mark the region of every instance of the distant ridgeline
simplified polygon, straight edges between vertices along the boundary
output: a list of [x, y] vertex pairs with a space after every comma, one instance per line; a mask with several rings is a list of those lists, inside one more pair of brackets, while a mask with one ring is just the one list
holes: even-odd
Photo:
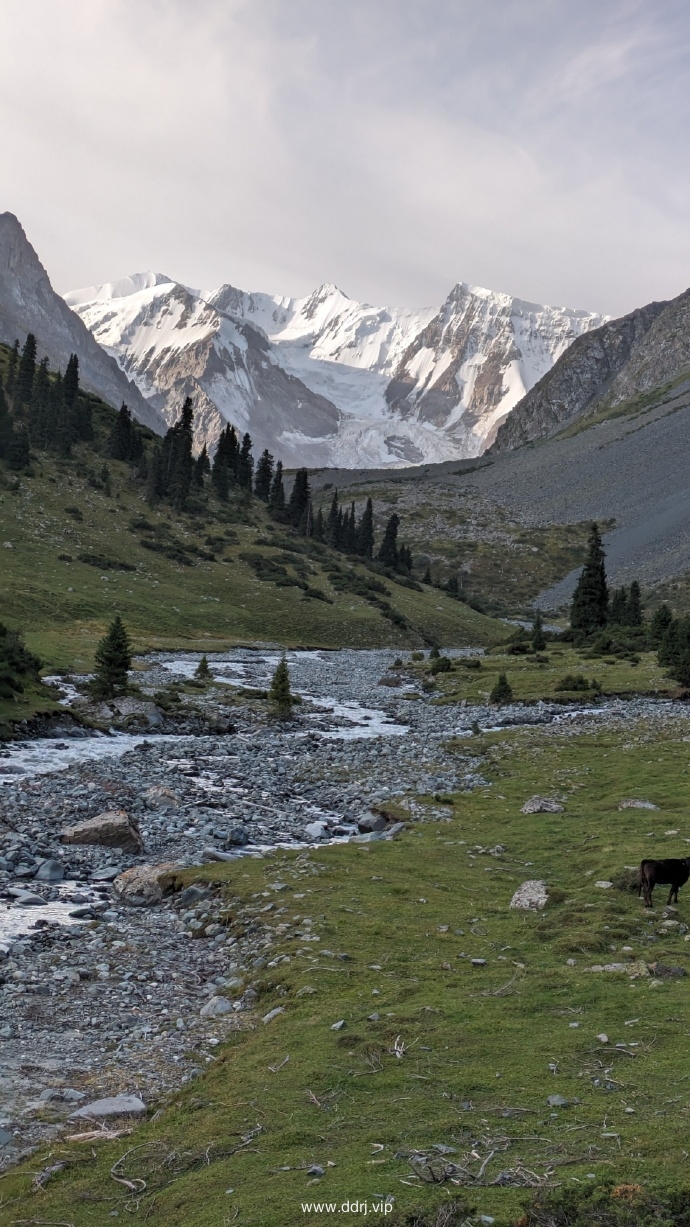
[[[220, 504], [234, 503], [238, 512], [250, 505], [253, 496], [263, 502], [274, 520], [296, 534], [311, 538], [365, 561], [375, 559], [384, 568], [410, 577], [413, 561], [409, 547], [396, 541], [400, 520], [394, 513], [388, 520], [379, 549], [375, 555], [373, 506], [371, 498], [357, 521], [354, 502], [344, 510], [335, 491], [328, 508], [313, 506], [307, 468], [297, 469], [288, 499], [283, 485], [283, 467], [266, 449], [255, 463], [250, 435], [246, 433], [240, 438], [232, 424], [222, 430], [212, 462], [205, 446], [196, 458], [193, 454], [193, 405], [190, 397], [185, 400], [179, 420], [168, 430], [162, 440], [135, 422], [126, 404], [116, 412], [97, 397], [80, 389], [78, 355], [71, 354], [64, 374], [50, 371], [47, 357], [37, 361], [36, 338], [29, 333], [21, 353], [18, 340], [11, 349], [0, 347], [5, 354], [4, 375], [0, 380], [0, 457], [15, 472], [30, 471], [36, 451], [49, 451], [68, 458], [78, 444], [85, 443], [104, 458], [130, 463], [134, 477], [141, 482], [150, 505], [166, 502], [178, 511], [187, 510], [195, 495], [209, 484]], [[94, 480], [108, 492], [109, 474], [106, 463]]]

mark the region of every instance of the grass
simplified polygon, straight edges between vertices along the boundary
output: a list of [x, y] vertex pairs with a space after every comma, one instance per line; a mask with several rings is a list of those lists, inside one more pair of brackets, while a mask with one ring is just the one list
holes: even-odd
[[[469, 703], [486, 703], [500, 673], [505, 673], [517, 701], [535, 702], [539, 700], [587, 702], [587, 693], [593, 702], [598, 698], [596, 692], [564, 691], [557, 689], [559, 681], [569, 675], [584, 675], [589, 682], [598, 681], [604, 696], [643, 694], [672, 694], [678, 691], [678, 684], [667, 677], [666, 670], [658, 666], [656, 652], [641, 652], [637, 666], [627, 660], [614, 657], [592, 658], [567, 644], [549, 644], [543, 653], [525, 656], [508, 655], [500, 647], [481, 657], [480, 668], [470, 668], [460, 660], [453, 661], [453, 672], [436, 674], [435, 681], [440, 701], [456, 703], [465, 700]], [[429, 661], [408, 666], [423, 683], [428, 676]]]
[[[595, 887], [596, 881], [616, 879], [645, 855], [684, 855], [690, 837], [686, 798], [690, 756], [685, 720], [675, 722], [519, 730], [472, 739], [490, 785], [441, 805], [428, 798], [427, 822], [407, 830], [399, 841], [327, 848], [186, 872], [222, 883], [235, 913], [238, 934], [265, 897], [285, 908], [281, 921], [309, 912], [321, 941], [306, 948], [296, 935], [272, 933], [271, 956], [288, 955], [291, 961], [255, 974], [261, 995], [256, 1023], [217, 1050], [205, 1076], [173, 1096], [129, 1138], [92, 1148], [57, 1142], [1, 1181], [0, 1225], [37, 1221], [99, 1227], [116, 1211], [130, 1223], [272, 1227], [357, 1221], [356, 1215], [304, 1213], [302, 1203], [395, 1196], [397, 1209], [438, 1206], [460, 1190], [451, 1184], [425, 1184], [403, 1152], [447, 1145], [476, 1173], [488, 1155], [485, 1180], [522, 1166], [572, 1190], [599, 1181], [683, 1183], [687, 1168], [684, 1131], [690, 1112], [685, 1056], [690, 1013], [686, 978], [662, 980], [586, 970], [594, 964], [645, 959], [687, 967], [690, 951], [681, 933], [661, 929], [661, 907], [647, 914], [630, 892]], [[499, 1227], [516, 1221], [527, 1192], [489, 1184], [464, 1190], [475, 1212], [494, 1216]], [[532, 914], [508, 909], [513, 891], [526, 878], [545, 879], [553, 894], [545, 912]], [[560, 797], [565, 812], [523, 816], [520, 806], [534, 793]], [[31, 1174], [63, 1160], [68, 1165], [39, 1193], [31, 1192]], [[121, 1174], [148, 1182], [142, 1192], [115, 1184], [110, 1169], [127, 1152]], [[652, 800], [659, 812], [617, 809], [628, 796]], [[447, 745], [448, 758], [467, 753], [467, 739]], [[264, 1026], [259, 1017], [279, 1004], [286, 1012]], [[314, 1162], [325, 1168], [324, 1179], [311, 1180], [306, 1169]], [[569, 1100], [567, 1109], [547, 1105], [551, 1094]], [[680, 920], [688, 920], [688, 899], [681, 891]], [[289, 888], [274, 895], [276, 879]]]

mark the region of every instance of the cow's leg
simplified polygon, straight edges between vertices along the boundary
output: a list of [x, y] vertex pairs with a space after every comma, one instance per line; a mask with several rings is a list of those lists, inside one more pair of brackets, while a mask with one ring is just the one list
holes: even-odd
[[652, 893], [654, 888], [647, 880], [644, 885], [644, 895], [645, 905], [648, 909], [653, 907]]
[[677, 904], [678, 900], [678, 889], [679, 889], [677, 885], [672, 885], [669, 894], [668, 902], [667, 906], [674, 902]]

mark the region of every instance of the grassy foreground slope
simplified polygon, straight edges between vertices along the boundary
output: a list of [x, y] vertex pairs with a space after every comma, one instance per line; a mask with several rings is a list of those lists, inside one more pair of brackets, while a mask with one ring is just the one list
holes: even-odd
[[[290, 961], [254, 974], [261, 995], [254, 1025], [212, 1051], [206, 1075], [176, 1095], [130, 1136], [97, 1145], [57, 1142], [1, 1181], [0, 1225], [36, 1221], [99, 1227], [116, 1211], [131, 1224], [266, 1227], [360, 1221], [356, 1214], [307, 1212], [303, 1204], [366, 1200], [371, 1223], [380, 1195], [393, 1194], [397, 1211], [434, 1207], [456, 1195], [503, 1227], [515, 1222], [535, 1180], [575, 1191], [596, 1182], [684, 1185], [687, 1173], [686, 1128], [690, 1105], [685, 1062], [690, 1008], [687, 978], [655, 978], [646, 973], [648, 961], [689, 968], [690, 950], [681, 927], [664, 925], [661, 887], [655, 913], [646, 913], [633, 893], [596, 884], [619, 879], [645, 855], [683, 855], [690, 841], [687, 811], [687, 720], [674, 722], [520, 730], [474, 738], [488, 787], [429, 805], [427, 823], [407, 830], [397, 842], [327, 848], [187, 872], [224, 883], [235, 918], [234, 932], [261, 921], [272, 938], [271, 956], [288, 955]], [[533, 914], [508, 909], [512, 893], [525, 879], [546, 879], [553, 893], [545, 911]], [[424, 1165], [409, 1161], [412, 1150], [432, 1155], [437, 1177], [448, 1160], [471, 1172], [470, 1185], [426, 1182]], [[534, 793], [560, 797], [563, 813], [522, 815], [521, 806]], [[292, 915], [312, 918], [319, 945], [304, 946]], [[41, 1190], [32, 1192], [31, 1177], [51, 1164], [65, 1164]], [[257, 909], [272, 901], [284, 908], [285, 932]], [[629, 797], [652, 801], [659, 811], [617, 808]], [[688, 896], [682, 893], [677, 921], [688, 922]], [[260, 1018], [279, 1005], [286, 1011], [264, 1025]], [[312, 1163], [325, 1169], [322, 1179], [307, 1174]], [[625, 970], [588, 970], [614, 962]]]

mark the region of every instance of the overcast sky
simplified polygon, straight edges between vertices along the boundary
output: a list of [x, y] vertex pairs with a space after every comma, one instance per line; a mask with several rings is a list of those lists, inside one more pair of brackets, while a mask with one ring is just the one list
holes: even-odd
[[671, 297], [690, 285], [690, 90], [689, 77], [690, 12], [686, 0], [413, 0], [11, 0], [3, 0], [0, 51], [0, 208], [17, 213], [59, 291], [150, 268], [203, 288], [227, 281], [244, 288], [299, 296], [331, 280], [350, 296], [383, 305], [437, 305], [460, 279], [532, 300], [620, 314], [655, 298]]

